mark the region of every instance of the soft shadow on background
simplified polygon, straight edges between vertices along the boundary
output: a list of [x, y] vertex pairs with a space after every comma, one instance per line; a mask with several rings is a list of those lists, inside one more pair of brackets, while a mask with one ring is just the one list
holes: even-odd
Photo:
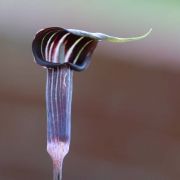
[[115, 180], [119, 179], [128, 180], [180, 180], [180, 55], [179, 51], [180, 43], [180, 21], [180, 2], [175, 0], [169, 1], [153, 0], [148, 2], [141, 0], [135, 2], [119, 0], [105, 1], [101, 0], [97, 1], [85, 2], [81, 0], [63, 1], [49, 1], [38, 0], [34, 2], [23, 0], [0, 0], [0, 60], [1, 64], [0, 79], [0, 115], [1, 119], [0, 134], [0, 180], [33, 180], [40, 179], [47, 180], [52, 179], [52, 170], [51, 161], [46, 151], [46, 123], [45, 100], [45, 84], [46, 74], [45, 70], [34, 63], [31, 51], [31, 43], [35, 32], [44, 27], [55, 26], [82, 29], [89, 31], [98, 31], [123, 37], [144, 34], [151, 26], [153, 30], [151, 35], [142, 41], [123, 44], [116, 44], [100, 43], [94, 54], [91, 65], [87, 71], [80, 73], [74, 73], [74, 86], [72, 114], [72, 138], [70, 152], [64, 161], [64, 180], [93, 180]]

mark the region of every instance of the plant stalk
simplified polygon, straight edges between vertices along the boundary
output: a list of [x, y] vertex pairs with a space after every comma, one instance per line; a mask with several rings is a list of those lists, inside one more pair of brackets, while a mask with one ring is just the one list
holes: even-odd
[[69, 66], [65, 65], [63, 66], [50, 69], [47, 69], [47, 73], [46, 96], [47, 119], [47, 150], [52, 159], [53, 163], [53, 180], [61, 180], [62, 178], [62, 169], [64, 157], [65, 157], [69, 150], [70, 141], [71, 135], [71, 113], [72, 95], [73, 73]]

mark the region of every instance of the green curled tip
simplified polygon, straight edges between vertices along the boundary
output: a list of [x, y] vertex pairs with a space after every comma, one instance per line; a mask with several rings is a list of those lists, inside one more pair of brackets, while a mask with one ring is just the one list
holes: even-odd
[[144, 39], [146, 37], [152, 32], [152, 27], [147, 33], [141, 36], [132, 37], [128, 38], [122, 38], [106, 35], [105, 34], [102, 40], [104, 40], [110, 42], [117, 43], [121, 43], [133, 41]]
[[111, 36], [106, 34], [97, 32], [95, 33], [85, 31], [81, 30], [73, 29], [68, 29], [66, 30], [75, 35], [87, 37], [91, 38], [98, 41], [103, 41], [103, 40], [105, 41], [117, 43], [121, 43], [133, 41], [140, 40], [146, 37], [151, 33], [152, 29], [152, 27], [147, 33], [141, 36], [132, 37], [128, 38], [123, 38]]

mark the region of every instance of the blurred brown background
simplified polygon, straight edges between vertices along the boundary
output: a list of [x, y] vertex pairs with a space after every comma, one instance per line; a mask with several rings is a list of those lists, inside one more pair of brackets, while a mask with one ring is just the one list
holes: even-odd
[[52, 179], [52, 170], [51, 161], [46, 151], [46, 123], [45, 100], [45, 88], [46, 70], [34, 64], [31, 49], [31, 42], [36, 31], [44, 27], [53, 26], [82, 29], [89, 31], [98, 31], [124, 37], [143, 33], [152, 27], [153, 31], [151, 35], [142, 41], [123, 44], [116, 44], [100, 43], [94, 54], [91, 65], [87, 71], [80, 73], [74, 73], [74, 85], [72, 115], [72, 138], [70, 151], [64, 162], [63, 180], [111, 180], [180, 180], [180, 174], [180, 57], [179, 50], [180, 40], [179, 29], [180, 5], [178, 1], [154, 1], [148, 2], [140, 0], [134, 2], [130, 1], [114, 0], [105, 2], [101, 0], [88, 2], [80, 0], [64, 1], [47, 1], [38, 0], [34, 2], [24, 0], [1, 0], [0, 5], [0, 115], [1, 124], [0, 129], [0, 180], [34, 180], [39, 179], [48, 180]]

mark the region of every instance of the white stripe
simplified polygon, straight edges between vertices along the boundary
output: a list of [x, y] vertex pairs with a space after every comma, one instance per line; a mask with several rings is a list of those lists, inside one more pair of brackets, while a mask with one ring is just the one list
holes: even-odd
[[[61, 61], [61, 58], [59, 59], [58, 60], [59, 53], [64, 53], [60, 51], [60, 47], [63, 42], [65, 39], [70, 33], [67, 33], [63, 36], [62, 37], [59, 41], [55, 49], [55, 52], [53, 57], [53, 61], [54, 63], [58, 63], [58, 61]], [[63, 58], [65, 57], [62, 57], [62, 59]]]
[[[64, 102], [63, 99], [62, 95], [63, 89], [62, 84], [64, 69], [61, 69], [61, 67], [58, 67], [60, 72], [59, 81], [60, 81], [59, 90], [59, 96], [60, 110], [62, 109], [62, 112], [65, 113], [63, 112], [64, 110], [62, 108]], [[62, 118], [64, 114], [62, 114], [61, 112], [60, 115], [61, 113], [60, 117], [59, 122], [60, 120], [59, 127], [59, 131], [61, 131], [63, 125], [62, 122]], [[62, 93], [61, 91], [62, 89]]]
[[48, 59], [47, 59], [50, 63], [51, 61], [52, 51], [53, 49], [54, 41], [53, 41], [50, 46], [49, 51]]
[[43, 38], [41, 42], [41, 54], [43, 58], [44, 60], [45, 58], [44, 53], [42, 48], [43, 46], [44, 40], [48, 34], [52, 32], [53, 31], [50, 31], [46, 33]]
[[[59, 83], [59, 74], [60, 70], [61, 69], [57, 68], [57, 73], [56, 71], [57, 75], [56, 80], [55, 91], [55, 95], [56, 109], [57, 112], [56, 117], [56, 121], [59, 122], [59, 114], [58, 103], [59, 99], [58, 96], [58, 89], [59, 85], [58, 87]], [[58, 132], [59, 132], [59, 124], [58, 122], [56, 126], [58, 127], [56, 127]]]
[[67, 100], [68, 98], [67, 102], [68, 104], [67, 113], [70, 119], [68, 126], [69, 126], [68, 133], [71, 138], [71, 108], [72, 94], [72, 78], [71, 80], [72, 76], [71, 71], [72, 70], [68, 69], [68, 93], [67, 97], [68, 95]]
[[55, 36], [53, 35], [55, 35], [60, 31], [56, 32], [53, 34], [51, 36], [47, 42], [45, 50], [45, 57], [46, 61], [49, 61], [48, 57], [49, 58], [48, 50], [51, 39]]
[[87, 42], [81, 49], [78, 53], [76, 57], [73, 62], [74, 65], [77, 61], [80, 55], [87, 45], [91, 43], [93, 40], [91, 40]]
[[54, 87], [53, 86], [54, 82], [53, 84], [54, 72], [54, 68], [52, 68], [52, 72], [51, 77], [52, 77], [51, 82], [51, 105], [52, 115], [52, 119], [51, 123], [53, 123], [51, 125], [52, 129], [52, 133], [55, 132], [55, 128], [54, 119], [54, 115], [53, 102], [53, 93]]
[[79, 38], [72, 46], [71, 46], [66, 55], [65, 58], [64, 62], [68, 62], [70, 56], [72, 52], [75, 47], [84, 37]]

